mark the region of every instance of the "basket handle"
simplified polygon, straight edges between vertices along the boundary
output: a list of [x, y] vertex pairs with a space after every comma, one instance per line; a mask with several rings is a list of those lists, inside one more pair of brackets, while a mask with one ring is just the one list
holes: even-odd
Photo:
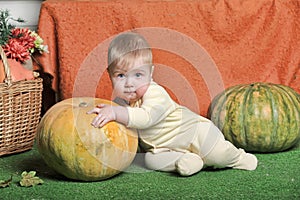
[[7, 85], [10, 86], [12, 81], [10, 69], [7, 59], [7, 57], [1, 45], [0, 46], [0, 51], [3, 64], [4, 68], [5, 76], [6, 74], [5, 78], [6, 76], [5, 80], [4, 80]]

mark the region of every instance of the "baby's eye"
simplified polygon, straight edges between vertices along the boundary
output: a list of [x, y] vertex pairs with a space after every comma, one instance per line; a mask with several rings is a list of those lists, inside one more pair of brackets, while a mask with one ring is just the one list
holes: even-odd
[[117, 77], [120, 78], [124, 78], [126, 76], [123, 74], [117, 74]]
[[138, 78], [142, 76], [142, 73], [136, 73], [136, 77], [138, 77]]

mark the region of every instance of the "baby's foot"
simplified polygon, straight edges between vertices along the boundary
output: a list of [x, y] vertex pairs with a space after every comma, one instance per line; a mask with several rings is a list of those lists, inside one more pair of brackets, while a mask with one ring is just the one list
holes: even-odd
[[255, 170], [257, 166], [258, 162], [258, 161], [255, 155], [248, 153], [243, 153], [242, 155], [241, 153], [240, 159], [235, 165], [233, 168], [238, 169], [251, 170]]
[[181, 175], [184, 176], [189, 176], [198, 172], [203, 168], [203, 161], [199, 155], [192, 153], [186, 153], [178, 159], [175, 164], [177, 172]]

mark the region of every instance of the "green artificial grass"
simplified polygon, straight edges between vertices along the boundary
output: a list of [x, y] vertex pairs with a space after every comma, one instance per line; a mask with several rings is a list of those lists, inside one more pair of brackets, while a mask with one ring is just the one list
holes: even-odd
[[[0, 180], [4, 180], [9, 179], [12, 174], [14, 179], [7, 188], [0, 188], [0, 199], [4, 200], [25, 199], [23, 200], [62, 199], [80, 199], [84, 200], [101, 199], [165, 199], [220, 199], [224, 200], [228, 199], [232, 200], [236, 199], [273, 200], [296, 200], [300, 199], [300, 144], [286, 152], [263, 154], [256, 154], [259, 161], [258, 168], [254, 171], [249, 171], [230, 169], [215, 170], [211, 169], [205, 169], [192, 177], [181, 177], [175, 174], [151, 171], [144, 168], [140, 154], [131, 166], [125, 171], [110, 179], [96, 182], [82, 182], [69, 180], [58, 174], [48, 167], [41, 158], [35, 145], [32, 150], [17, 154], [0, 157]], [[22, 171], [32, 171], [36, 171], [38, 176], [45, 182], [41, 185], [37, 185], [33, 187], [21, 187], [19, 183]]]

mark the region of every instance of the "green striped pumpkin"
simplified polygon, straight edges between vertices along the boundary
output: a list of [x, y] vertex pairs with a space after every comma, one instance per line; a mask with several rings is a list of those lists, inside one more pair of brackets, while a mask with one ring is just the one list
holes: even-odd
[[296, 144], [300, 138], [300, 95], [296, 93], [292, 88], [283, 85], [268, 83], [254, 83], [252, 84], [247, 84], [234, 86], [229, 88], [214, 98], [208, 111], [208, 116], [222, 131], [226, 139], [228, 140], [238, 147], [243, 148], [248, 151], [259, 152], [279, 152], [290, 148]]

